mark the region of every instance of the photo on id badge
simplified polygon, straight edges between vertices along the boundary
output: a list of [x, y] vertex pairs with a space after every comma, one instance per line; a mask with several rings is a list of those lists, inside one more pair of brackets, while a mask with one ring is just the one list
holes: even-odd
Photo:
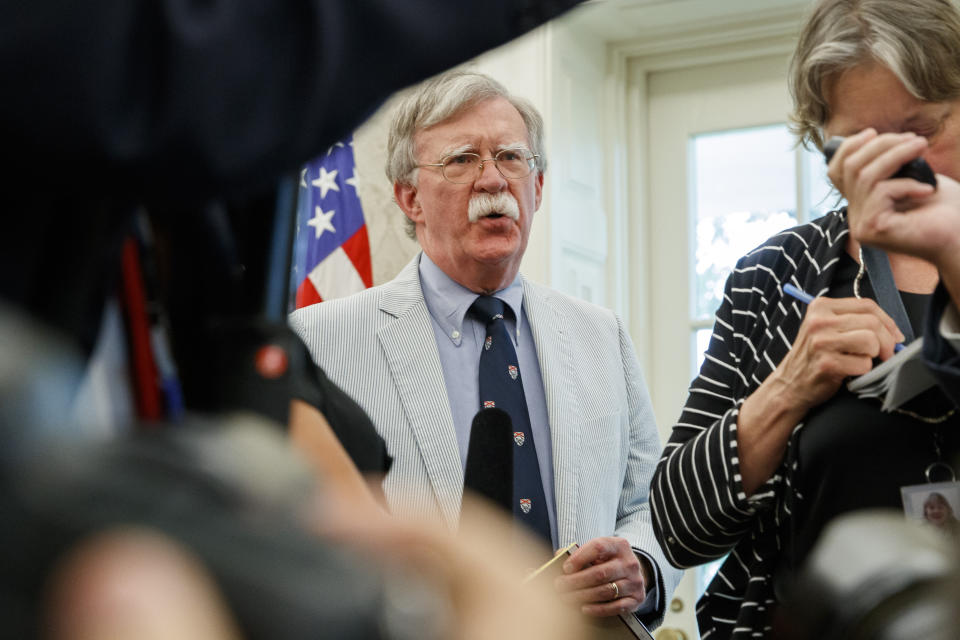
[[960, 482], [950, 482], [928, 483], [901, 487], [901, 493], [904, 510], [908, 519], [936, 528], [944, 532], [956, 535], [960, 532], [960, 521], [957, 516], [960, 512]]

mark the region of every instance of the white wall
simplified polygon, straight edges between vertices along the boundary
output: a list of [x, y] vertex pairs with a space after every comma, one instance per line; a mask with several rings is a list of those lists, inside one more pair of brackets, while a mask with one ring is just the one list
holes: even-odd
[[393, 200], [392, 186], [385, 176], [386, 146], [391, 108], [397, 102], [393, 99], [387, 103], [354, 133], [354, 150], [357, 174], [361, 177], [358, 192], [364, 211], [371, 251], [374, 286], [382, 284], [392, 279], [418, 250], [418, 244], [406, 236], [404, 224], [405, 216]]

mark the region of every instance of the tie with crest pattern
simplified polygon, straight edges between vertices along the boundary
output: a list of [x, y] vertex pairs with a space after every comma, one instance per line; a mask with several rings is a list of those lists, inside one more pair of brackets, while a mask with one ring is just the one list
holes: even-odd
[[504, 313], [513, 313], [502, 300], [489, 296], [479, 296], [471, 307], [471, 313], [486, 325], [486, 336], [481, 352], [479, 368], [480, 409], [495, 407], [503, 410], [510, 416], [513, 426], [513, 492], [512, 509], [515, 519], [524, 524], [549, 543], [551, 539], [550, 527], [537, 455], [516, 352], [504, 320]]

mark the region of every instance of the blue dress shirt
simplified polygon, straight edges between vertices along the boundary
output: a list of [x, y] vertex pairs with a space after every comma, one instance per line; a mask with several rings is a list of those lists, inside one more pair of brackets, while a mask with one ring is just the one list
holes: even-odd
[[[479, 295], [460, 285], [444, 273], [427, 255], [422, 253], [419, 265], [419, 274], [424, 297], [432, 322], [458, 443], [461, 463], [465, 469], [473, 417], [480, 410], [479, 387], [479, 361], [486, 330], [483, 324], [466, 313]], [[516, 320], [506, 318], [507, 328], [514, 341], [520, 368], [547, 507], [553, 547], [557, 547], [557, 532], [551, 436], [542, 377], [529, 323], [523, 310], [523, 288], [519, 274], [509, 286], [492, 294], [502, 300], [513, 310]]]

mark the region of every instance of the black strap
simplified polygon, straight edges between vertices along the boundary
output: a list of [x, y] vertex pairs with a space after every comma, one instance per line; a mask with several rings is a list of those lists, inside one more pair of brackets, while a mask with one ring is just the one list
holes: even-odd
[[888, 257], [884, 251], [877, 248], [863, 245], [861, 249], [865, 268], [870, 280], [877, 301], [880, 306], [895, 322], [905, 337], [904, 343], [908, 344], [914, 340], [914, 333], [901, 297], [895, 283]]

